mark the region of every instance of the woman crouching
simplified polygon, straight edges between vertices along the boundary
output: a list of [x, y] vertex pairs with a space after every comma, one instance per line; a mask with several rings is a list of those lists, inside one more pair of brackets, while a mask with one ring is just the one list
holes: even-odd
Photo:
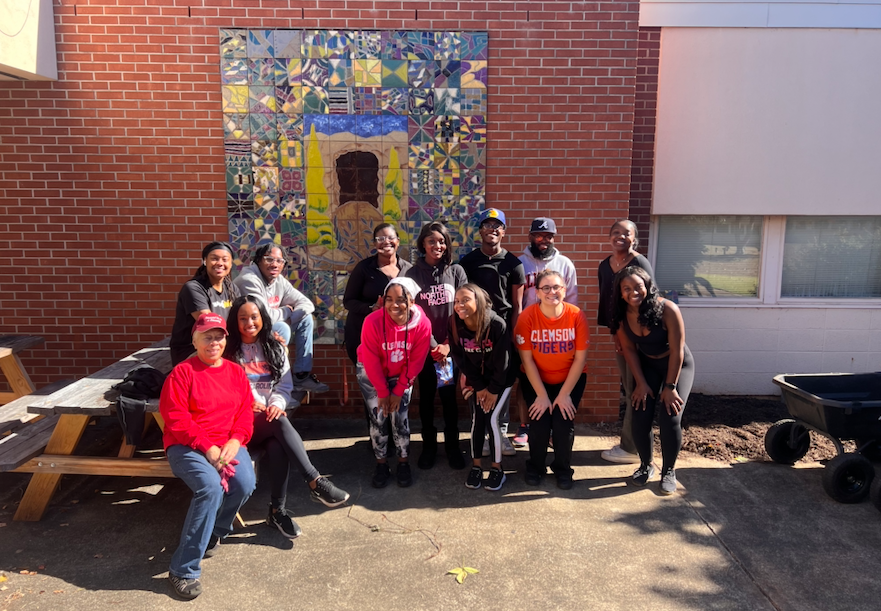
[[201, 559], [214, 553], [219, 541], [231, 533], [235, 516], [255, 489], [255, 478], [250, 457], [245, 446], [253, 432], [252, 398], [250, 386], [242, 368], [222, 358], [227, 336], [226, 323], [219, 314], [202, 313], [193, 327], [192, 337], [196, 354], [177, 365], [169, 375], [162, 389], [159, 408], [164, 424], [163, 442], [169, 463], [175, 476], [181, 479], [194, 493], [183, 527], [179, 544], [170, 561], [169, 578], [176, 594], [184, 599], [192, 599], [201, 594]]
[[399, 487], [411, 486], [412, 478], [409, 462], [409, 430], [408, 409], [412, 391], [412, 383], [422, 369], [430, 347], [431, 325], [421, 308], [413, 302], [420, 288], [412, 279], [397, 277], [388, 283], [383, 294], [383, 307], [366, 316], [361, 333], [361, 343], [358, 348], [357, 378], [365, 401], [370, 420], [370, 437], [377, 463], [372, 485], [380, 489], [387, 484], [391, 474], [386, 457], [388, 438], [385, 427], [386, 420], [391, 418], [393, 440], [397, 449], [398, 463], [396, 477]]

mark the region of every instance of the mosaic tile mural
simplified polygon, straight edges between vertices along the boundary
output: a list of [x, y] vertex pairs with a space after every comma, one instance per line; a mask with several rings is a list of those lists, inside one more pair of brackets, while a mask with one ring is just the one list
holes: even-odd
[[401, 238], [401, 256], [413, 259], [410, 246], [425, 223], [438, 218], [448, 224], [455, 248], [454, 259], [474, 248], [476, 216], [485, 206], [488, 37], [486, 32], [323, 30], [235, 30], [220, 30], [220, 61], [230, 242], [238, 249], [237, 267], [247, 264], [255, 247], [271, 242], [283, 249], [290, 262], [286, 272], [293, 285], [315, 301], [318, 320], [316, 342], [341, 343], [345, 316], [342, 299], [348, 274], [358, 261], [372, 254], [372, 228], [382, 221], [395, 224]]

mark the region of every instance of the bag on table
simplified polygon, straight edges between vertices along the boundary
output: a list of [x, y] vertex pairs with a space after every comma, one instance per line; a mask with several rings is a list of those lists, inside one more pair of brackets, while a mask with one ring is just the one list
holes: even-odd
[[141, 364], [132, 369], [125, 377], [122, 382], [112, 387], [120, 392], [117, 402], [117, 415], [121, 426], [124, 432], [127, 444], [136, 446], [140, 443], [145, 423], [146, 404], [148, 399], [159, 398], [165, 380], [167, 376], [148, 364]]

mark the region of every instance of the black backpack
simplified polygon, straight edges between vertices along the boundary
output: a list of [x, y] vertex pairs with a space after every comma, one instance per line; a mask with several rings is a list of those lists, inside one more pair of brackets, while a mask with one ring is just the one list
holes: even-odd
[[141, 364], [132, 369], [125, 377], [122, 382], [112, 387], [120, 392], [117, 401], [117, 415], [126, 438], [126, 443], [137, 446], [140, 442], [145, 423], [146, 403], [148, 399], [160, 398], [162, 387], [167, 376], [151, 366], [146, 364]]

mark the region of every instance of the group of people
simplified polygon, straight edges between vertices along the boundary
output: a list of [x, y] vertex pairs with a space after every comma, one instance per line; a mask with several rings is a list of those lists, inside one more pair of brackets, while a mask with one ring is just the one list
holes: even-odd
[[[434, 422], [434, 399], [439, 396], [443, 414], [444, 451], [450, 468], [458, 470], [468, 466], [459, 444], [457, 394], [464, 396], [472, 413], [468, 489], [500, 490], [507, 478], [501, 457], [516, 454], [515, 445], [529, 447], [525, 481], [538, 486], [547, 472], [547, 451], [553, 447], [552, 472], [560, 489], [573, 487], [572, 454], [575, 416], [586, 386], [589, 325], [577, 303], [578, 287], [575, 265], [555, 248], [556, 223], [544, 217], [531, 221], [529, 244], [519, 258], [502, 247], [507, 227], [504, 212], [490, 208], [479, 214], [479, 246], [454, 264], [450, 234], [442, 222], [424, 224], [415, 244], [420, 256], [414, 265], [398, 256], [399, 239], [394, 225], [382, 223], [373, 230], [375, 254], [357, 263], [346, 285], [344, 304], [348, 312], [344, 339], [364, 400], [375, 467], [371, 485], [381, 489], [393, 478], [389, 458], [396, 459], [394, 478], [400, 487], [411, 486], [409, 403], [417, 380], [423, 444], [416, 466], [431, 470], [438, 455], [438, 431]], [[254, 489], [255, 479], [248, 450], [265, 452], [271, 490], [267, 523], [291, 539], [302, 533], [285, 508], [289, 465], [296, 464], [314, 500], [335, 508], [350, 498], [314, 468], [289, 417], [305, 393], [329, 390], [312, 372], [313, 304], [284, 278], [285, 259], [280, 248], [270, 245], [258, 248], [250, 265], [231, 281], [233, 249], [225, 242], [212, 242], [202, 252], [203, 265], [180, 291], [170, 348], [174, 367], [163, 389], [159, 408], [165, 420], [164, 445], [173, 471], [195, 492], [168, 575], [177, 595], [190, 599], [201, 593], [201, 559], [216, 552], [218, 543], [231, 531], [235, 515]], [[598, 266], [600, 297], [597, 322], [612, 332], [626, 401], [621, 444], [601, 454], [607, 461], [640, 463], [629, 482], [642, 487], [654, 476], [652, 423], [658, 413], [662, 454], [660, 493], [671, 494], [676, 490], [675, 465], [682, 438], [680, 419], [694, 379], [693, 359], [684, 341], [684, 325], [678, 306], [660, 296], [648, 261], [637, 252], [637, 228], [630, 220], [615, 222], [609, 234], [613, 253]], [[512, 395], [521, 422], [512, 445], [507, 435]], [[293, 367], [286, 348], [293, 341]]]

